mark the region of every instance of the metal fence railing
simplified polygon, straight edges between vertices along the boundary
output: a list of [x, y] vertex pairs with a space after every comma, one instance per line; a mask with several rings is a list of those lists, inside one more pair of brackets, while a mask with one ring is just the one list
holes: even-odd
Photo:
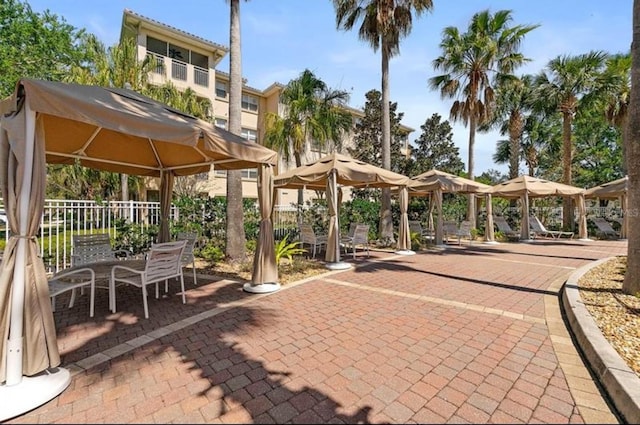
[[[103, 202], [76, 200], [63, 200], [47, 199], [45, 203], [40, 223], [40, 231], [38, 238], [40, 253], [50, 271], [56, 271], [70, 266], [71, 246], [71, 235], [99, 232], [107, 232], [114, 239], [118, 236], [116, 222], [123, 219], [127, 222], [138, 225], [141, 232], [146, 232], [150, 227], [160, 225], [160, 202], [122, 201], [107, 201]], [[293, 205], [275, 205], [273, 215], [274, 239], [279, 240], [291, 232], [296, 232], [298, 227], [298, 209]], [[562, 225], [562, 207], [554, 207], [537, 210], [534, 208], [532, 212], [544, 219], [546, 225]], [[587, 207], [587, 217], [604, 217], [610, 220], [622, 218], [622, 209], [615, 207]], [[9, 234], [3, 202], [0, 198], [0, 238], [7, 239]], [[174, 204], [171, 209], [170, 220], [178, 220], [180, 211]], [[502, 211], [502, 214], [520, 214], [519, 208], [508, 208]]]

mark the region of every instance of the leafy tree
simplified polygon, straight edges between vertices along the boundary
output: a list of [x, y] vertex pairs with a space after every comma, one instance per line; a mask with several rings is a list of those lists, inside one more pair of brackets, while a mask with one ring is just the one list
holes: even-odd
[[[465, 33], [461, 33], [456, 27], [446, 27], [443, 32], [443, 38], [440, 44], [442, 54], [433, 61], [434, 68], [444, 73], [428, 79], [431, 88], [439, 90], [443, 98], [456, 98], [450, 110], [451, 119], [463, 122], [469, 129], [468, 178], [474, 179], [474, 157], [475, 137], [478, 126], [487, 123], [491, 118], [495, 95], [494, 88], [497, 83], [509, 78], [518, 67], [529, 60], [518, 50], [525, 35], [538, 26], [522, 25], [509, 26], [512, 16], [510, 10], [501, 10], [492, 15], [487, 9], [475, 14], [472, 18]], [[473, 195], [469, 196], [467, 219], [475, 226], [475, 204]]]
[[[502, 147], [502, 153], [508, 154], [509, 174], [510, 179], [518, 177], [520, 161], [522, 157], [521, 152], [522, 137], [525, 129], [525, 125], [527, 114], [531, 110], [533, 101], [533, 77], [529, 75], [522, 76], [524, 77], [510, 79], [498, 86], [496, 93], [495, 108], [486, 128], [498, 128], [501, 135], [508, 135], [509, 139], [506, 148]], [[483, 130], [485, 126], [479, 127]]]
[[[390, 100], [389, 77], [389, 62], [390, 58], [399, 54], [400, 40], [411, 33], [414, 12], [417, 17], [433, 8], [433, 0], [415, 0], [393, 1], [367, 0], [363, 1], [345, 0], [333, 0], [336, 16], [337, 27], [346, 30], [351, 30], [357, 23], [361, 22], [358, 32], [360, 39], [368, 43], [374, 51], [381, 50], [381, 60], [382, 120], [382, 137], [381, 141], [382, 155], [382, 167], [391, 171], [391, 141]], [[394, 240], [390, 190], [385, 188], [382, 193], [380, 224], [380, 233], [381, 239], [393, 244]]]
[[626, 129], [628, 113], [631, 84], [631, 58], [630, 54], [617, 54], [609, 57], [606, 62], [605, 71], [602, 77], [605, 81], [604, 86], [609, 90], [605, 97], [605, 115], [608, 121], [619, 129], [622, 135], [622, 156], [623, 160], [622, 167], [623, 174], [626, 174], [627, 168], [625, 151], [626, 141]]
[[[349, 99], [347, 91], [335, 90], [330, 88], [310, 70], [306, 69], [301, 73], [299, 77], [290, 81], [280, 94], [280, 101], [285, 107], [284, 117], [273, 113], [267, 113], [265, 117], [266, 124], [265, 137], [265, 145], [279, 152], [288, 162], [293, 154], [296, 167], [302, 166], [302, 155], [312, 141], [323, 149], [330, 140], [340, 149], [342, 141], [342, 136], [352, 128], [352, 116], [345, 107]], [[298, 190], [298, 205], [303, 205], [303, 192]]]
[[[562, 159], [563, 174], [562, 183], [572, 185], [573, 146], [572, 137], [572, 124], [575, 116], [584, 105], [594, 100], [593, 94], [597, 93], [597, 78], [600, 74], [605, 63], [607, 56], [603, 51], [592, 51], [588, 53], [575, 56], [561, 56], [551, 60], [547, 65], [535, 78], [536, 96], [540, 105], [551, 113], [560, 113], [563, 121], [563, 144]], [[563, 203], [563, 229], [572, 229], [574, 224], [572, 200], [570, 197], [565, 197]]]
[[600, 108], [591, 108], [577, 116], [574, 122], [575, 157], [574, 162], [577, 166], [575, 172], [575, 185], [579, 187], [591, 187], [623, 177], [622, 141], [621, 132], [618, 128], [610, 125], [604, 117]]
[[61, 80], [69, 71], [71, 67], [82, 62], [86, 59], [85, 52], [80, 46], [81, 42], [86, 35], [85, 30], [77, 28], [67, 23], [65, 19], [54, 14], [47, 10], [41, 13], [34, 12], [28, 3], [15, 0], [3, 0], [0, 4], [0, 96], [4, 98], [12, 93], [18, 80], [25, 77], [46, 80]]
[[[383, 110], [380, 90], [372, 89], [365, 94], [364, 116], [359, 119], [355, 126], [353, 137], [354, 147], [348, 147], [347, 151], [352, 157], [382, 168], [382, 132], [381, 127]], [[398, 103], [390, 103], [389, 108], [389, 120], [391, 124], [392, 154], [391, 170], [404, 174], [406, 166], [406, 159], [400, 152], [400, 147], [404, 144], [405, 136], [401, 129], [401, 121], [404, 114], [396, 112]], [[380, 190], [364, 189], [352, 191], [353, 196], [363, 199], [379, 199]]]
[[627, 267], [622, 287], [623, 293], [636, 295], [640, 294], [640, 187], [640, 145], [640, 0], [633, 0], [633, 16], [631, 54], [632, 61], [631, 70], [631, 86], [629, 108], [627, 143], [626, 148], [629, 180], [628, 195], [628, 210], [625, 217], [628, 221], [628, 242]]
[[452, 139], [453, 135], [452, 129], [448, 121], [441, 122], [441, 116], [435, 112], [421, 127], [422, 133], [414, 143], [416, 147], [413, 151], [414, 160], [409, 175], [417, 175], [432, 169], [436, 169], [453, 174], [458, 175], [464, 170], [464, 164], [459, 155], [459, 148], [455, 146]]

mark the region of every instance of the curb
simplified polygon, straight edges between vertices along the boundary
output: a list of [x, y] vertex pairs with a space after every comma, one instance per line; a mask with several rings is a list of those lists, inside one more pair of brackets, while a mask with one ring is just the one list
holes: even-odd
[[579, 346], [591, 368], [604, 388], [615, 407], [627, 423], [640, 423], [640, 378], [624, 361], [606, 339], [585, 306], [579, 294], [578, 280], [591, 269], [614, 258], [609, 257], [594, 262], [575, 270], [569, 277], [564, 287], [562, 295], [562, 303], [568, 319], [570, 327], [577, 340]]

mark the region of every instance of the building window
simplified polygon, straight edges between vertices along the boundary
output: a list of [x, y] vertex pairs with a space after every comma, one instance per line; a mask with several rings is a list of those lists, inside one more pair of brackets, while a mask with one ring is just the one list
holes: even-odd
[[329, 142], [325, 142], [322, 144], [317, 141], [313, 138], [310, 142], [310, 148], [312, 152], [316, 152], [322, 154], [327, 154], [329, 151]]
[[216, 118], [215, 121], [215, 126], [220, 128], [227, 129], [227, 120], [223, 118]]
[[147, 51], [155, 53], [164, 56], [168, 56], [168, 46], [167, 42], [159, 40], [149, 36], [147, 36]]
[[255, 96], [244, 94], [243, 93], [242, 98], [241, 105], [242, 109], [253, 112], [257, 112], [258, 110], [258, 100]]
[[227, 83], [218, 81], [216, 81], [216, 96], [220, 98], [227, 98], [228, 92]]
[[242, 128], [241, 131], [241, 136], [253, 142], [257, 142], [257, 131], [252, 129]]

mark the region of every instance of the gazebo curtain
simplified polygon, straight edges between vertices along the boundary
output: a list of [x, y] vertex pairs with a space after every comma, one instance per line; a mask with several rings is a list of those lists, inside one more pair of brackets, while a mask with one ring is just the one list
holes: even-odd
[[261, 164], [258, 168], [258, 201], [260, 210], [261, 218], [259, 229], [259, 239], [257, 244], [253, 267], [251, 284], [254, 285], [277, 282], [278, 278], [278, 272], [275, 260], [274, 235], [272, 219], [274, 190], [273, 189], [273, 167], [268, 164]]
[[485, 235], [485, 240], [488, 242], [493, 242], [495, 238], [494, 233], [494, 228], [492, 208], [492, 195], [487, 193], [485, 196], [486, 212]]
[[337, 204], [338, 198], [338, 194], [336, 176], [336, 171], [332, 170], [329, 174], [326, 183], [326, 195], [330, 219], [329, 223], [327, 247], [326, 248], [325, 261], [331, 263], [340, 261], [339, 229], [338, 212], [339, 205]]
[[42, 119], [36, 120], [36, 113], [30, 110], [28, 98], [18, 113], [2, 117], [0, 135], [0, 160], [2, 164], [0, 180], [10, 234], [3, 256], [3, 266], [0, 273], [0, 331], [2, 340], [0, 358], [0, 381], [10, 385], [19, 383], [23, 375], [32, 376], [46, 369], [60, 365], [60, 359], [56, 339], [56, 332], [48, 292], [47, 280], [43, 260], [39, 257], [36, 237], [43, 211], [46, 177], [45, 140]]
[[411, 240], [410, 233], [408, 225], [408, 216], [407, 212], [408, 208], [408, 191], [407, 187], [403, 187], [399, 193], [399, 202], [401, 217], [400, 216], [399, 230], [398, 245], [397, 243], [398, 250], [411, 250]]

